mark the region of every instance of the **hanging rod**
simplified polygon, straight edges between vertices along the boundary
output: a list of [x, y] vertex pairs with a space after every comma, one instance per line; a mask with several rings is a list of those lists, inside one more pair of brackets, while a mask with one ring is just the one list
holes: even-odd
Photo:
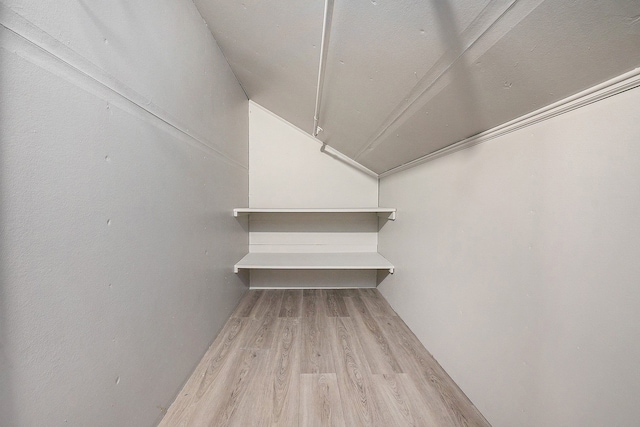
[[334, 0], [325, 0], [323, 24], [319, 66], [317, 86], [316, 99], [314, 117], [313, 137], [317, 137], [318, 134], [322, 129], [318, 126], [322, 95], [322, 92], [324, 80], [324, 75], [326, 64], [326, 51], [328, 48], [328, 43], [330, 31]]

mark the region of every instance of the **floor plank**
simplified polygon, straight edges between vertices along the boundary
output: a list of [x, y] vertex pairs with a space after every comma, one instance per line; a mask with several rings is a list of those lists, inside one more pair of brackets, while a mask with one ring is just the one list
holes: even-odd
[[293, 318], [301, 316], [302, 304], [302, 297], [303, 295], [302, 290], [285, 290], [283, 296], [279, 317], [288, 317]]
[[263, 349], [267, 350], [273, 347], [275, 329], [276, 329], [278, 317], [273, 315], [266, 315], [262, 318], [249, 320], [250, 324], [247, 328], [247, 332], [242, 342], [241, 348], [247, 349], [251, 348], [256, 349]]
[[345, 298], [345, 302], [356, 330], [358, 339], [364, 351], [363, 355], [369, 367], [370, 372], [374, 374], [384, 374], [401, 373], [403, 372], [398, 363], [391, 347], [376, 320], [369, 312], [366, 306], [360, 297]]
[[257, 302], [253, 310], [254, 318], [259, 319], [268, 316], [273, 316], [278, 317], [280, 312], [281, 305], [284, 293], [284, 290], [269, 290], [263, 292], [260, 298]]
[[412, 373], [423, 393], [429, 397], [429, 402], [441, 425], [464, 426], [489, 426], [488, 422], [447, 374], [399, 317], [390, 317], [381, 322], [386, 335], [397, 347], [402, 349], [405, 357], [398, 357], [405, 370]]
[[383, 417], [387, 426], [436, 426], [440, 425], [430, 411], [424, 396], [414, 383], [408, 374], [385, 374], [383, 375], [374, 375], [374, 382], [377, 393], [377, 397], [381, 400], [381, 406], [385, 408], [383, 412]]
[[340, 396], [338, 389], [337, 378], [335, 374], [301, 374], [300, 427], [345, 427]]
[[238, 306], [232, 315], [232, 317], [251, 317], [253, 311], [260, 298], [263, 293], [263, 290], [249, 290], [244, 296], [240, 302]]
[[436, 427], [489, 426], [484, 418], [375, 289], [352, 289], [348, 290], [272, 290], [248, 291], [162, 420], [160, 427], [190, 426], [346, 426], [351, 427], [388, 426], [432, 426]]
[[318, 314], [318, 310], [322, 308], [322, 300], [321, 302], [322, 295], [322, 291], [318, 289], [303, 289], [303, 298], [302, 317], [316, 317]]
[[301, 342], [300, 323], [298, 319], [278, 319], [279, 326], [276, 338], [277, 345], [273, 355], [267, 376], [270, 380], [269, 388], [270, 392], [268, 418], [270, 426], [298, 426], [300, 388], [300, 348]]
[[322, 290], [323, 295], [324, 307], [328, 317], [348, 317], [349, 315], [345, 304], [342, 296], [339, 290]]
[[357, 338], [351, 319], [347, 318], [336, 318], [336, 326], [332, 335], [333, 341], [332, 346], [336, 349], [334, 356], [339, 389], [343, 406], [345, 422], [348, 426], [383, 426], [384, 422], [373, 391], [372, 379], [362, 357], [363, 353]]
[[360, 297], [366, 305], [371, 315], [375, 317], [381, 317], [398, 316], [395, 312], [384, 298], [377, 289], [362, 289], [361, 291]]
[[200, 405], [206, 405], [212, 388], [224, 365], [230, 358], [235, 356], [243, 336], [242, 332], [247, 328], [248, 319], [230, 318], [199, 364], [196, 369], [179, 394], [176, 400], [171, 406], [159, 426], [187, 426], [192, 425], [192, 419], [195, 409]]
[[274, 332], [276, 328], [276, 322], [279, 315], [283, 292], [279, 290], [277, 291], [268, 291], [263, 293], [255, 305], [253, 311], [255, 318], [251, 319], [240, 348], [268, 349], [272, 349], [274, 338]]
[[238, 410], [243, 400], [248, 398], [247, 393], [263, 373], [269, 360], [269, 351], [250, 349], [240, 349], [235, 359], [229, 365], [228, 375], [220, 375], [220, 380], [216, 386], [217, 390], [213, 395], [217, 395], [218, 399], [213, 400], [211, 405], [202, 405], [197, 413], [193, 425], [227, 426], [232, 424], [231, 420], [235, 415], [242, 414]]
[[335, 373], [335, 370], [329, 332], [335, 325], [335, 319], [327, 317], [322, 302], [322, 295], [320, 290], [305, 290], [303, 294], [303, 306], [302, 329], [303, 336], [301, 368], [301, 373], [307, 373], [311, 374], [320, 373]]

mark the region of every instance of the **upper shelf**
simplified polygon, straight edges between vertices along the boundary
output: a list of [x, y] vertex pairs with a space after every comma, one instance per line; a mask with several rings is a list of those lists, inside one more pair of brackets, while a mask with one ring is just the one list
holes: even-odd
[[396, 219], [396, 208], [388, 208], [375, 207], [371, 208], [235, 208], [233, 211], [234, 218], [241, 214], [262, 213], [375, 213], [379, 216], [392, 220]]

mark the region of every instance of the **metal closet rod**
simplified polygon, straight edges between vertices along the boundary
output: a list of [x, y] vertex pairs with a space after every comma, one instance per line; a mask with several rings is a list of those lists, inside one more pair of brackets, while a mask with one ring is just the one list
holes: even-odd
[[326, 53], [330, 30], [332, 13], [334, 0], [325, 0], [323, 24], [319, 67], [314, 118], [314, 125], [312, 134], [315, 138], [321, 130], [318, 125], [321, 103], [325, 69], [326, 63]]

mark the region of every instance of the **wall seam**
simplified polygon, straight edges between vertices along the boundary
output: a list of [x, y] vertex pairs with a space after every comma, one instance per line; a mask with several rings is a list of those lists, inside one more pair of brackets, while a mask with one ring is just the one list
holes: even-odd
[[[2, 46], [9, 51], [34, 65], [62, 78], [108, 103], [112, 103], [127, 112], [154, 125], [158, 128], [178, 134], [189, 141], [192, 145], [213, 153], [232, 165], [248, 170], [247, 166], [229, 156], [211, 142], [189, 130], [176, 119], [159, 107], [154, 105], [134, 90], [128, 87], [44, 31], [4, 5], [0, 4], [0, 25], [5, 33], [13, 36], [11, 41], [8, 37], [2, 37]], [[14, 49], [7, 49], [11, 43]]]
[[203, 21], [212, 39], [222, 54], [223, 56], [238, 84], [244, 93], [247, 100], [251, 100], [247, 93], [232, 67], [231, 66], [229, 61], [226, 55], [214, 36], [212, 31], [208, 23], [202, 14], [200, 10], [194, 0], [191, 1]]

